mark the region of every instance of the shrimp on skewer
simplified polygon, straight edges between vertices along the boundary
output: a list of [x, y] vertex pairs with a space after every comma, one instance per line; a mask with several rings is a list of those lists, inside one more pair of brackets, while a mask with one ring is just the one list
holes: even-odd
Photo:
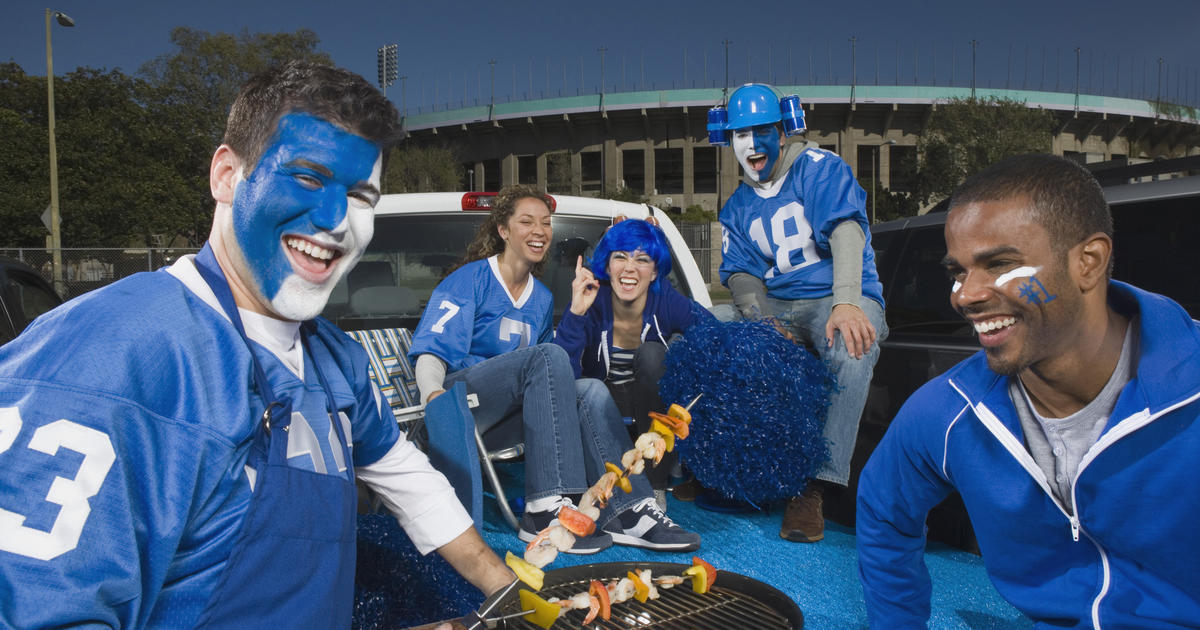
[[642, 451], [636, 447], [624, 453], [621, 459], [621, 463], [626, 475], [632, 475], [641, 474], [644, 470], [644, 461]]
[[653, 432], [646, 432], [639, 436], [635, 444], [635, 449], [641, 451], [643, 457], [647, 459], [652, 459], [656, 466], [661, 460], [666, 451], [666, 443], [663, 437], [657, 433]]

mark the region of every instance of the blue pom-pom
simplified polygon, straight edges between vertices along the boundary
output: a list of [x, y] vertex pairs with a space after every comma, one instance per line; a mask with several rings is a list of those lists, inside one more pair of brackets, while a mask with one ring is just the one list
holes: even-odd
[[357, 568], [355, 584], [355, 601], [352, 624], [358, 630], [381, 630], [387, 628], [403, 628], [464, 616], [479, 606], [483, 600], [483, 594], [463, 578], [437, 553], [421, 556], [391, 515], [373, 514], [358, 516]]
[[682, 459], [703, 485], [726, 496], [758, 504], [799, 495], [829, 455], [822, 432], [834, 380], [824, 362], [777, 332], [769, 322], [721, 322], [701, 320], [670, 346], [659, 387], [662, 400], [684, 404], [700, 393], [704, 395], [693, 407], [689, 438], [675, 443]]

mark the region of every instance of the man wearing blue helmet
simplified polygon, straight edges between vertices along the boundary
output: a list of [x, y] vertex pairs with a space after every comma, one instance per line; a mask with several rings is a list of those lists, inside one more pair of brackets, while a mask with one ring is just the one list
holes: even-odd
[[877, 341], [886, 337], [882, 293], [869, 240], [869, 225], [865, 211], [865, 194], [845, 160], [811, 142], [784, 144], [785, 134], [803, 133], [803, 115], [796, 97], [779, 98], [772, 86], [748, 83], [733, 92], [727, 106], [728, 122], [710, 122], [710, 141], [729, 141], [744, 171], [743, 180], [719, 212], [723, 230], [721, 281], [731, 290], [738, 315], [748, 319], [773, 318], [783, 333], [815, 347], [837, 377], [837, 387], [831, 398], [824, 432], [831, 456], [802, 495], [791, 500], [784, 516], [780, 537], [797, 542], [814, 542], [823, 539], [822, 495], [825, 484], [847, 485], [857, 429], [879, 348]]

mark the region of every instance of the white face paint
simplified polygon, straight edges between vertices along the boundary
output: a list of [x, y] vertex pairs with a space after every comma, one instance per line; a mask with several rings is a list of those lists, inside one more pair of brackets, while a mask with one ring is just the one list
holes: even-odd
[[994, 283], [996, 287], [1000, 288], [1015, 279], [1031, 277], [1040, 272], [1040, 268], [1025, 266], [1013, 270], [999, 276]]

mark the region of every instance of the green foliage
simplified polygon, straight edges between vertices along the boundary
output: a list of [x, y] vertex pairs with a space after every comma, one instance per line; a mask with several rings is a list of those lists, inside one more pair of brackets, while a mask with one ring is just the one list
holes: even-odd
[[[144, 103], [145, 84], [116, 70], [107, 72], [91, 69], [80, 69], [56, 79], [55, 100], [60, 212], [64, 246], [125, 246], [135, 242], [147, 242], [152, 234], [176, 234], [189, 229], [188, 215], [180, 216], [180, 205], [195, 197], [199, 184], [195, 157], [187, 150], [190, 140], [186, 126], [176, 127], [164, 123], [162, 110]], [[0, 242], [10, 246], [42, 246], [48, 231], [39, 219], [49, 202], [49, 168], [45, 78], [26, 76], [11, 64], [0, 69], [0, 82], [14, 89], [0, 105], [0, 131], [7, 140], [0, 152], [0, 186], [7, 192], [0, 200]], [[176, 163], [180, 156], [188, 156], [188, 166]]]
[[717, 215], [714, 211], [707, 210], [696, 203], [685, 208], [679, 216], [678, 221], [694, 223], [710, 223], [717, 220]]
[[571, 159], [569, 153], [565, 151], [546, 153], [547, 173], [547, 192], [554, 194], [573, 194]]
[[333, 63], [328, 54], [316, 50], [320, 40], [312, 30], [301, 29], [293, 33], [251, 33], [245, 30], [236, 35], [227, 33], [210, 33], [185, 27], [177, 27], [171, 31], [171, 41], [177, 48], [176, 52], [159, 56], [141, 67], [138, 74], [156, 89], [155, 97], [164, 103], [185, 106], [190, 114], [200, 116], [199, 125], [213, 149], [219, 144], [228, 110], [242, 84], [252, 75], [292, 59], [304, 59], [326, 63]]
[[[220, 140], [228, 108], [242, 82], [253, 73], [289, 59], [302, 58], [330, 62], [328, 55], [316, 51], [317, 38], [310, 30], [275, 34], [212, 34], [179, 27], [171, 33], [178, 50], [147, 63], [136, 78], [120, 72], [82, 68], [55, 77], [56, 142], [63, 245], [69, 247], [149, 245], [160, 235], [168, 242], [181, 235], [196, 246], [208, 236], [213, 205], [208, 184], [208, 163]], [[43, 247], [48, 231], [39, 218], [50, 202], [46, 78], [26, 75], [16, 63], [0, 63], [0, 190], [0, 245], [24, 247]]]
[[918, 139], [919, 169], [917, 175], [917, 199], [923, 203], [934, 202], [946, 197], [968, 176], [1005, 157], [1018, 154], [1051, 151], [1054, 115], [1046, 110], [1028, 108], [1023, 102], [994, 98], [957, 98], [938, 104], [931, 116], [926, 132]]
[[387, 193], [436, 192], [463, 190], [465, 181], [464, 173], [454, 151], [443, 147], [421, 147], [406, 142], [393, 150], [389, 158], [389, 165], [384, 188]]

